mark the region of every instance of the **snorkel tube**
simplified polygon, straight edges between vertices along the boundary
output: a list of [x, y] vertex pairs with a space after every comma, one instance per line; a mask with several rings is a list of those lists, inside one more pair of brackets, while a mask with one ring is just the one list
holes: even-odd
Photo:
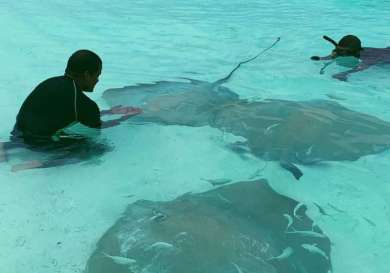
[[338, 46], [338, 43], [334, 41], [334, 40], [329, 37], [325, 35], [324, 34], [323, 39], [324, 39], [332, 44], [336, 47]]
[[[338, 45], [338, 43], [331, 38], [325, 35], [324, 34], [323, 39], [324, 39], [332, 44], [335, 48], [335, 50], [337, 49]], [[317, 56], [313, 56], [312, 55], [311, 60], [317, 61], [321, 60], [321, 57]], [[333, 55], [332, 53], [332, 57], [334, 57]]]
[[[332, 51], [331, 59], [333, 59], [329, 62], [325, 63], [323, 67], [321, 68], [320, 73], [320, 74], [324, 74], [326, 68], [334, 62], [334, 58], [335, 56]], [[335, 48], [334, 52], [337, 49], [338, 45], [338, 43], [329, 37], [325, 35], [324, 34], [323, 39], [324, 39], [332, 44]], [[311, 60], [317, 61], [321, 60], [321, 57], [317, 56], [313, 56], [312, 55]], [[326, 60], [325, 59], [329, 60], [329, 57], [326, 57], [322, 59]]]

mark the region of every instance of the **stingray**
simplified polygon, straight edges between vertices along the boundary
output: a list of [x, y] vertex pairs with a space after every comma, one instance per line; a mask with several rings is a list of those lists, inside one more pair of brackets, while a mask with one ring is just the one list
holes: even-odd
[[290, 171], [298, 180], [302, 173], [294, 164], [302, 164], [306, 165], [326, 161], [354, 161], [366, 155], [382, 152], [390, 147], [390, 123], [370, 115], [351, 110], [336, 102], [325, 100], [297, 101], [279, 100], [250, 101], [242, 99], [234, 92], [223, 86], [238, 68], [243, 63], [253, 60], [257, 56], [249, 60], [241, 63], [233, 69], [228, 76], [212, 83], [198, 80], [188, 79], [181, 81], [162, 81], [150, 84], [146, 84], [106, 90], [102, 96], [111, 106], [122, 104], [134, 105], [142, 108], [144, 113], [133, 118], [131, 122], [150, 122], [168, 125], [201, 126], [209, 126], [234, 135], [243, 137], [246, 141], [234, 144], [234, 151], [246, 151], [266, 160], [280, 161], [282, 167]]
[[[144, 112], [141, 118], [135, 120], [146, 120], [168, 124], [177, 124], [193, 126], [202, 126], [208, 124], [210, 113], [210, 109], [225, 103], [232, 103], [239, 100], [239, 96], [227, 88], [221, 86], [231, 78], [235, 71], [239, 69], [241, 65], [251, 62], [271, 49], [280, 41], [280, 36], [273, 44], [263, 50], [255, 56], [247, 60], [241, 62], [225, 77], [211, 83], [187, 78], [180, 78], [184, 81], [179, 82], [161, 81], [149, 84], [140, 84], [133, 86], [127, 86], [123, 88], [117, 88], [106, 90], [103, 94], [103, 98], [111, 105], [120, 105], [124, 103], [129, 104], [136, 105], [142, 108]], [[182, 118], [177, 114], [181, 112]]]
[[98, 241], [96, 249], [88, 260], [85, 273], [184, 273], [300, 273], [331, 273], [331, 262], [330, 255], [331, 249], [330, 240], [316, 224], [305, 214], [306, 208], [292, 199], [275, 193], [265, 180], [247, 182], [239, 182], [200, 194], [186, 194], [169, 202], [138, 201], [128, 206], [123, 215]]

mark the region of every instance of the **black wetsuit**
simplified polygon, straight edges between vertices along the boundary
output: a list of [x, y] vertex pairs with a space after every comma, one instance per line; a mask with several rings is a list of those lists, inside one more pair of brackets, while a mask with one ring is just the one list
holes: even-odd
[[77, 121], [89, 127], [96, 128], [101, 128], [100, 112], [97, 104], [87, 97], [74, 83], [72, 79], [66, 76], [59, 76], [45, 80], [36, 87], [26, 99], [22, 105], [16, 119], [16, 123], [12, 132], [11, 141], [3, 143], [6, 150], [17, 148], [24, 148], [43, 153], [43, 159], [41, 168], [50, 167], [80, 162], [92, 157], [97, 157], [112, 149], [110, 146], [103, 143], [98, 143], [93, 140], [86, 137], [65, 135], [56, 139], [52, 137], [60, 130]]
[[97, 104], [90, 99], [76, 86], [76, 93], [74, 87], [74, 83], [72, 79], [66, 76], [61, 76], [48, 79], [38, 85], [25, 100], [17, 116], [15, 126], [12, 132], [13, 138], [23, 139], [26, 142], [42, 142], [50, 141], [53, 135], [62, 129], [77, 121], [89, 127], [96, 128], [101, 128], [100, 112]]

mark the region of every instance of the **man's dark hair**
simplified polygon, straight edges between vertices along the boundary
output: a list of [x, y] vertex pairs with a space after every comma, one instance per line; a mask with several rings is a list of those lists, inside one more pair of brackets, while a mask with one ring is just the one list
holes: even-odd
[[361, 43], [360, 39], [356, 36], [352, 35], [348, 35], [346, 36], [345, 36], [339, 41], [338, 46], [348, 48], [355, 52], [360, 52], [358, 51], [362, 50]]
[[102, 68], [102, 61], [98, 55], [92, 51], [83, 49], [84, 50], [79, 50], [73, 53], [68, 60], [67, 65], [65, 72], [65, 74], [79, 76], [77, 75], [81, 75], [86, 71], [87, 71], [91, 73], [95, 73], [99, 71], [98, 70]]

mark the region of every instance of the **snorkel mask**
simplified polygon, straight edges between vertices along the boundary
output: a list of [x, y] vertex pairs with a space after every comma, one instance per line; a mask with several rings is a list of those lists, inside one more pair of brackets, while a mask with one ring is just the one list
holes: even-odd
[[[354, 57], [359, 58], [360, 56], [360, 52], [362, 49], [360, 42], [360, 41], [356, 36], [350, 35], [344, 36], [339, 42], [339, 43], [336, 42], [328, 36], [324, 35], [323, 38], [324, 39], [332, 44], [335, 48], [332, 52], [331, 56], [333, 57], [331, 58], [342, 57]], [[348, 46], [344, 46], [345, 43], [349, 43], [352, 45]]]

